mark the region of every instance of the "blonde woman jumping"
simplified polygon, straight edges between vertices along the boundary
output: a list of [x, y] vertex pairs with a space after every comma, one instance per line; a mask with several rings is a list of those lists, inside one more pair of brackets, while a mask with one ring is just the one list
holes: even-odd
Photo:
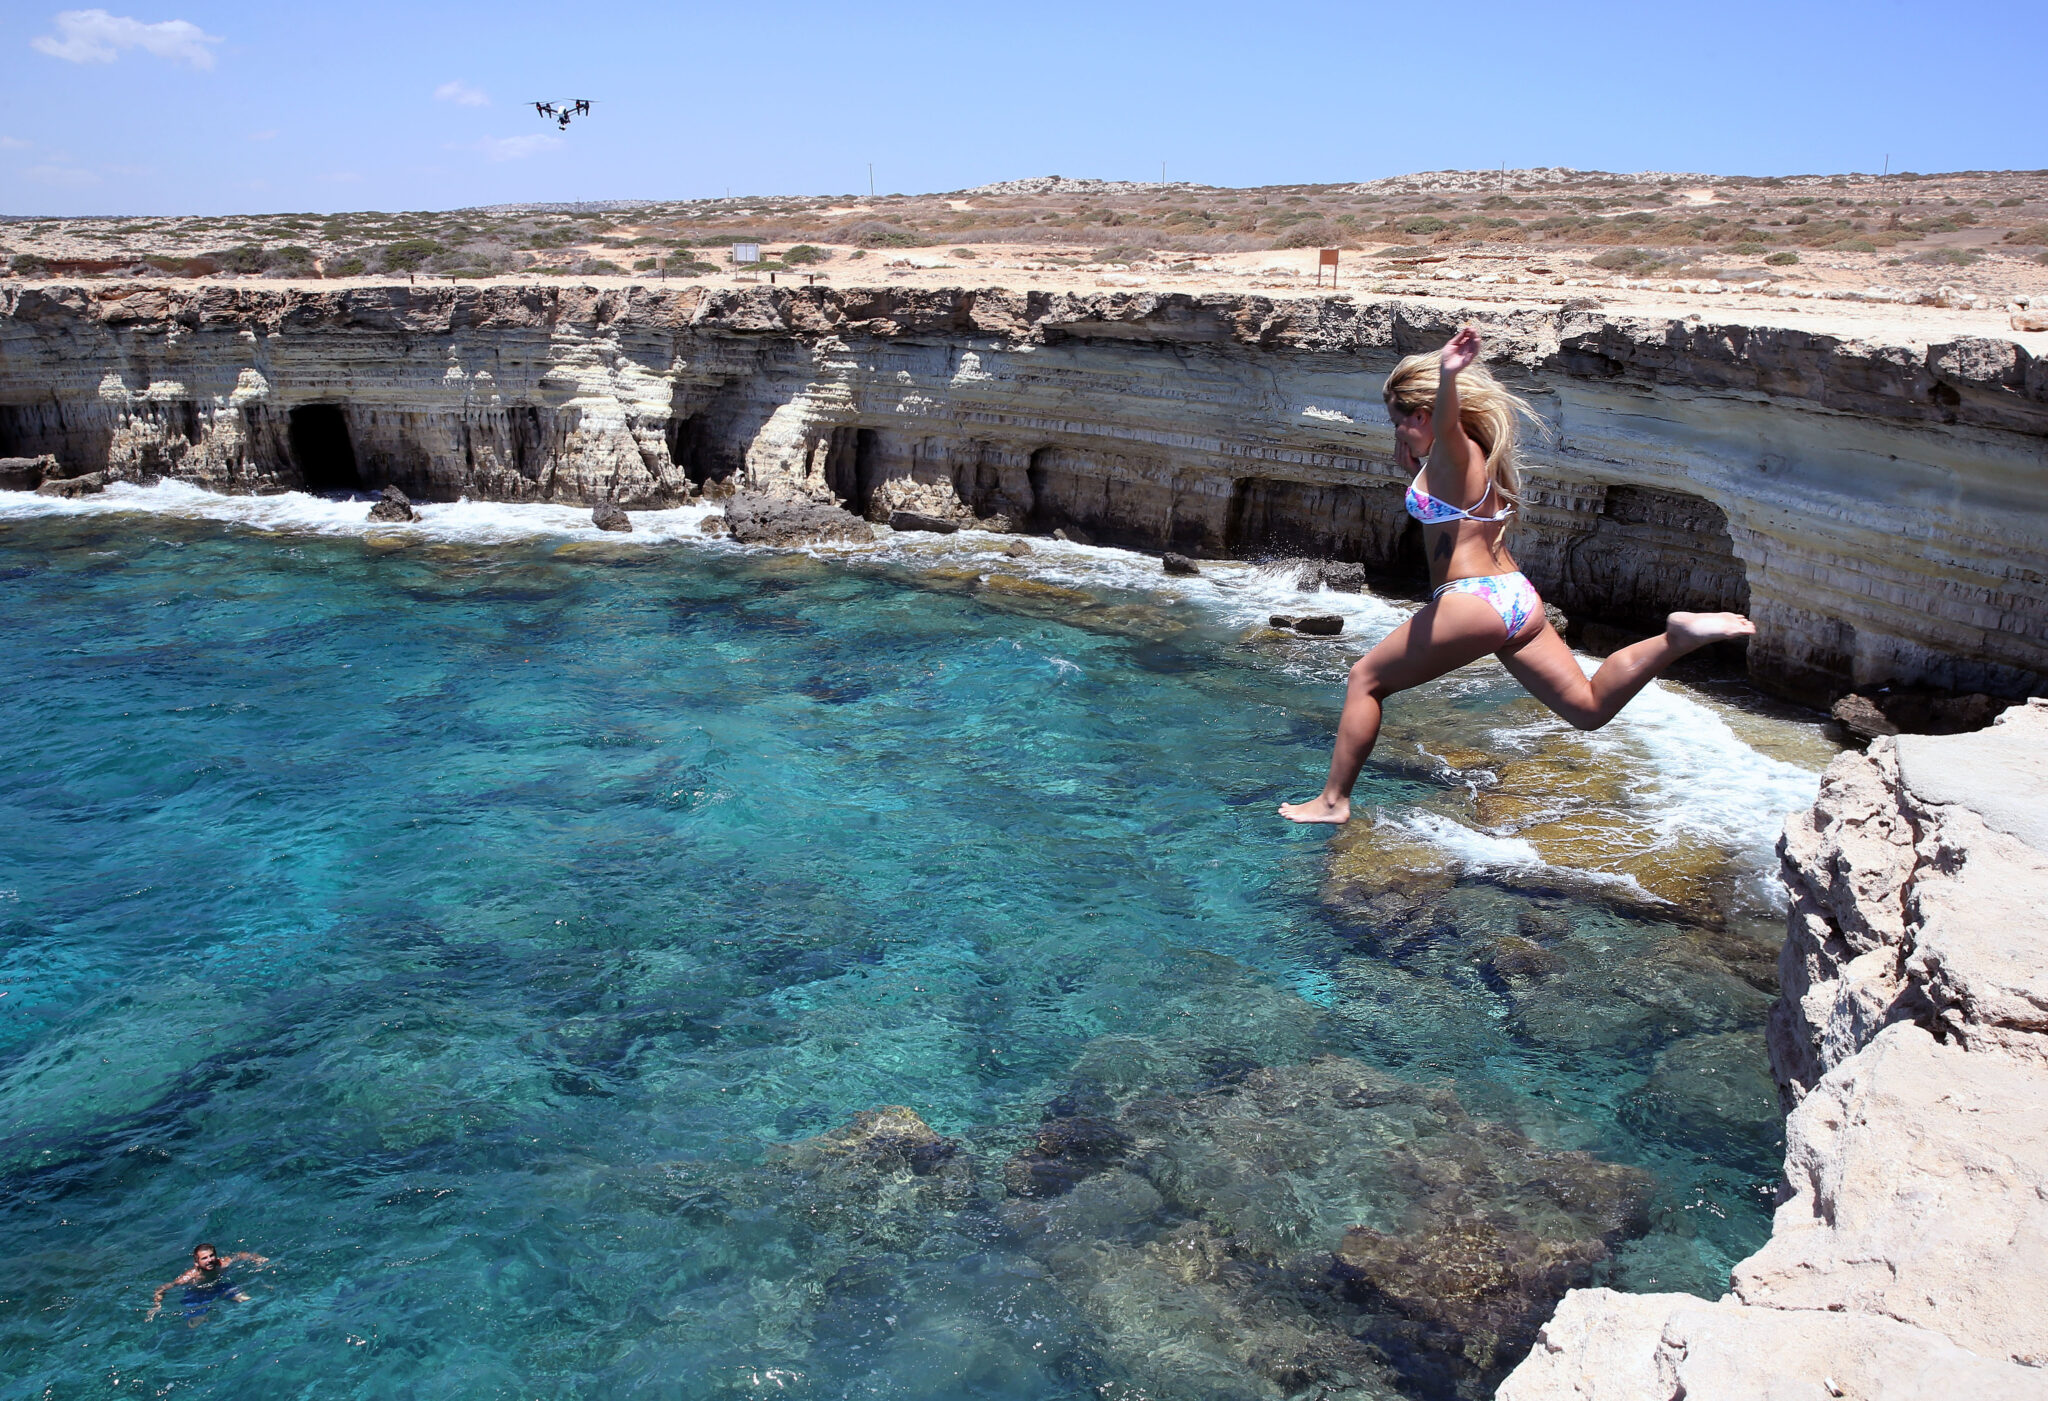
[[1462, 328], [1438, 355], [1407, 356], [1389, 376], [1383, 391], [1403, 469], [1422, 461], [1405, 496], [1408, 513], [1421, 522], [1435, 591], [1430, 602], [1352, 666], [1328, 778], [1319, 796], [1279, 807], [1280, 814], [1299, 823], [1345, 823], [1351, 815], [1350, 792], [1380, 730], [1383, 701], [1493, 652], [1522, 687], [1575, 727], [1588, 731], [1605, 725], [1647, 684], [1677, 659], [1709, 643], [1752, 635], [1755, 625], [1739, 613], [1671, 613], [1664, 633], [1614, 652], [1589, 679], [1548, 621], [1541, 600], [1501, 542], [1506, 523], [1521, 501], [1514, 454], [1517, 416], [1535, 420], [1532, 411], [1477, 362], [1482, 342], [1475, 328]]

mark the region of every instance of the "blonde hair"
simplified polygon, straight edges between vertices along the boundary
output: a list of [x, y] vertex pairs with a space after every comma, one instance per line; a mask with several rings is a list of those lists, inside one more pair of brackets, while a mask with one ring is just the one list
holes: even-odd
[[[1524, 419], [1541, 432], [1543, 422], [1524, 399], [1503, 387], [1482, 364], [1475, 363], [1458, 375], [1459, 419], [1463, 431], [1484, 453], [1488, 478], [1496, 495], [1519, 514], [1522, 500], [1516, 452], [1518, 440], [1518, 419]], [[1430, 352], [1404, 357], [1387, 377], [1382, 397], [1398, 418], [1422, 409], [1435, 410], [1440, 376], [1440, 353]]]

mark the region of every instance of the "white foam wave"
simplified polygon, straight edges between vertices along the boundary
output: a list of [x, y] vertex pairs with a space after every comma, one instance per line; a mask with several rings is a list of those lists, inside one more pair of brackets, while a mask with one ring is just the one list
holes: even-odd
[[[1643, 777], [1631, 798], [1654, 814], [1663, 832], [1687, 831], [1737, 850], [1761, 851], [1772, 847], [1788, 814], [1811, 806], [1818, 793], [1819, 774], [1757, 750], [1742, 740], [1722, 716], [1668, 684], [1652, 683], [1605, 729], [1585, 736], [1590, 748], [1606, 752]], [[1597, 660], [1581, 659], [1588, 671], [1598, 666]]]
[[1648, 903], [1665, 903], [1629, 875], [1564, 866], [1546, 861], [1532, 843], [1520, 838], [1498, 836], [1473, 829], [1442, 814], [1416, 810], [1384, 821], [1441, 849], [1464, 868], [1476, 871], [1522, 871], [1545, 870], [1567, 874], [1581, 883], [1621, 888]]
[[1504, 870], [1542, 867], [1547, 864], [1533, 844], [1520, 838], [1498, 836], [1473, 829], [1440, 813], [1417, 811], [1384, 820], [1389, 824], [1442, 849], [1465, 867], [1476, 870]]
[[372, 533], [409, 535], [439, 543], [503, 543], [547, 537], [604, 539], [613, 542], [655, 545], [685, 541], [705, 543], [702, 522], [720, 511], [703, 505], [632, 513], [633, 532], [626, 534], [599, 531], [585, 508], [551, 504], [516, 504], [470, 501], [415, 504], [421, 520], [402, 524], [370, 521], [371, 499], [338, 499], [295, 492], [258, 496], [222, 496], [182, 482], [164, 480], [148, 486], [114, 482], [101, 493], [74, 499], [46, 497], [27, 492], [0, 492], [0, 519], [140, 513], [165, 517], [213, 521], [267, 531], [328, 536], [362, 536]]
[[1165, 575], [1157, 555], [1034, 536], [1029, 557], [1011, 558], [1002, 552], [1017, 537], [964, 530], [945, 538], [918, 533], [885, 534], [878, 548], [881, 554], [911, 563], [948, 556], [956, 563], [967, 552], [994, 572], [1024, 573], [1034, 580], [1091, 591], [1122, 591], [1192, 603], [1231, 626], [1264, 625], [1273, 613], [1332, 613], [1345, 619], [1345, 631], [1331, 642], [1354, 655], [1406, 619], [1408, 610], [1374, 595], [1319, 588], [1309, 593], [1299, 589], [1297, 570], [1256, 566], [1235, 562], [1201, 561], [1198, 576]]

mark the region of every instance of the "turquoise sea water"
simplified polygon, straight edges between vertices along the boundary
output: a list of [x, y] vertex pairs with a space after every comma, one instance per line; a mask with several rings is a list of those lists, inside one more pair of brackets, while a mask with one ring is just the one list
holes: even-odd
[[[411, 539], [335, 528], [314, 502], [296, 529], [150, 509], [0, 513], [0, 660], [10, 716], [0, 766], [0, 1385], [6, 1396], [1176, 1396], [1146, 1361], [1178, 1328], [1102, 1283], [1085, 1223], [1048, 1248], [1005, 1185], [1005, 1165], [1067, 1095], [1112, 1118], [1143, 1096], [1228, 1096], [1249, 1070], [1335, 1057], [1443, 1095], [1529, 1150], [1578, 1149], [1649, 1174], [1640, 1213], [1590, 1278], [1712, 1294], [1765, 1233], [1779, 1141], [1760, 1067], [1774, 916], [1756, 890], [1766, 818], [1813, 777], [1722, 735], [1699, 773], [1673, 771], [1674, 736], [1723, 723], [1706, 705], [1666, 695], [1606, 756], [1650, 821], [1728, 826], [1730, 916], [1703, 926], [1591, 883], [1516, 874], [1512, 841], [1456, 821], [1466, 784], [1414, 758], [1418, 735], [1511, 752], [1550, 731], [1496, 674], [1463, 674], [1418, 697], [1360, 790], [1391, 831], [1486, 846], [1422, 914], [1332, 896], [1329, 833], [1283, 826], [1271, 807], [1317, 782], [1347, 653], [1245, 639], [1262, 597], [1161, 592], [1130, 556], [1056, 551], [996, 589], [973, 542], [844, 558], [748, 554], [699, 541], [599, 543], [540, 514]], [[1320, 1323], [1369, 1343], [1377, 1370], [1354, 1394], [1468, 1395], [1490, 1375], [1403, 1331], [1418, 1306], [1354, 1290], [1336, 1310], [1299, 1266], [1332, 1238], [1288, 1264]], [[943, 1202], [914, 1171], [877, 1186], [795, 1166], [783, 1148], [896, 1104], [957, 1141]], [[199, 1239], [273, 1260], [237, 1274], [250, 1301], [144, 1313]], [[1327, 1190], [1280, 1146], [1235, 1192], [1297, 1199]], [[1170, 1200], [1101, 1229], [1131, 1251], [1182, 1225]], [[1327, 1394], [1252, 1369], [1203, 1395]], [[1147, 1085], [1092, 1070], [1108, 1057], [1176, 1063]], [[1535, 974], [1497, 956], [1506, 939], [1546, 950]], [[1360, 628], [1399, 616], [1368, 599]]]

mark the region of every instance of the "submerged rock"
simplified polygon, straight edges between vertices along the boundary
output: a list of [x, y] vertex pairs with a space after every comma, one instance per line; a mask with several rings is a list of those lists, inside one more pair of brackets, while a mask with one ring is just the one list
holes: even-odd
[[407, 495], [395, 485], [388, 485], [383, 491], [380, 499], [371, 506], [368, 516], [368, 520], [380, 522], [401, 522], [418, 521], [420, 517]]
[[1162, 556], [1163, 573], [1172, 576], [1198, 576], [1201, 571], [1194, 561], [1183, 555], [1169, 551]]
[[[1407, 1082], [1354, 1060], [1327, 1055], [1296, 1064], [1260, 1067], [1226, 1048], [1188, 1048], [1186, 1071], [1155, 1064], [1168, 1048], [1111, 1037], [1076, 1064], [1092, 1086], [1124, 1086], [1125, 1106], [1113, 1118], [1097, 1092], [1055, 1105], [1087, 1112], [1053, 1118], [1007, 1167], [1004, 1218], [1090, 1314], [1112, 1358], [1161, 1396], [1280, 1397], [1320, 1386], [1319, 1395], [1396, 1396], [1396, 1373], [1446, 1391], [1484, 1383], [1525, 1345], [1556, 1298], [1608, 1256], [1612, 1243], [1641, 1229], [1648, 1175], [1578, 1153], [1547, 1151], [1512, 1130], [1471, 1118], [1447, 1089]], [[1183, 1093], [1149, 1087], [1161, 1076], [1199, 1076]]]
[[605, 531], [630, 533], [633, 528], [628, 513], [612, 500], [602, 500], [593, 507], [592, 520], [595, 527]]
[[1131, 1146], [1130, 1137], [1106, 1119], [1085, 1115], [1051, 1119], [1037, 1133], [1032, 1150], [1016, 1155], [1005, 1168], [1005, 1185], [1012, 1197], [1051, 1197], [1068, 1191], [1085, 1178], [1107, 1170], [1121, 1160]]
[[1020, 539], [1011, 541], [1003, 550], [1004, 555], [1013, 558], [1020, 558], [1032, 556], [1035, 552], [1028, 542]]
[[929, 1234], [939, 1214], [960, 1208], [973, 1194], [974, 1172], [958, 1141], [938, 1134], [913, 1110], [903, 1105], [859, 1112], [842, 1128], [772, 1150], [770, 1163], [799, 1179], [811, 1230], [829, 1230], [852, 1240], [900, 1248]]
[[775, 497], [753, 493], [736, 493], [726, 504], [726, 523], [732, 538], [741, 543], [788, 547], [837, 541], [870, 542], [875, 538], [871, 525], [839, 507], [803, 498]]

